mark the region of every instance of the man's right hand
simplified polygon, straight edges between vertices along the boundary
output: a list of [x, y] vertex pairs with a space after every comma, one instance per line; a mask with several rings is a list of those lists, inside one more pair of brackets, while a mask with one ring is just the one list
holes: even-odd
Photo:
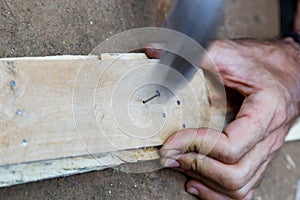
[[[210, 47], [208, 54], [216, 65], [215, 69], [206, 58], [200, 67], [214, 74], [219, 74], [224, 85], [237, 91], [244, 95], [245, 99], [234, 121], [227, 126], [222, 133], [204, 128], [182, 130], [172, 136], [166, 141], [161, 150], [162, 162], [163, 166], [175, 168], [187, 174], [192, 179], [186, 183], [187, 191], [203, 199], [250, 199], [254, 190], [259, 184], [263, 173], [274, 156], [283, 144], [289, 129], [300, 111], [300, 46], [290, 38], [275, 42], [268, 42], [249, 40], [232, 41], [228, 40], [216, 41]], [[162, 51], [155, 51], [155, 49], [147, 48], [148, 55], [160, 55]], [[213, 149], [207, 154], [205, 146], [210, 147], [214, 145]], [[214, 140], [219, 133], [218, 142]]]

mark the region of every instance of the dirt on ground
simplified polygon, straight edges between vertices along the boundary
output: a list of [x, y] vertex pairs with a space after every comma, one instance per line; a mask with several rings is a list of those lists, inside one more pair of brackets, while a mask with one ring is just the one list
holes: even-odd
[[[0, 57], [40, 56], [69, 54], [78, 55], [86, 55], [102, 41], [110, 36], [125, 30], [138, 27], [162, 25], [170, 0], [90, 0], [86, 1], [74, 0], [32, 0], [0, 0]], [[24, 184], [0, 189], [0, 199], [179, 199], [196, 199], [185, 192], [184, 184], [187, 179], [184, 175], [167, 169], [146, 173], [125, 173], [112, 168], [88, 173]], [[228, 38], [244, 37], [273, 38], [278, 35], [278, 9], [277, 0], [255, 0], [251, 1], [245, 0], [229, 0], [228, 9], [223, 25], [219, 31], [219, 37]], [[300, 179], [300, 157], [299, 142], [293, 142], [285, 145], [270, 166], [265, 174], [262, 184], [257, 190], [254, 199], [261, 200], [294, 200], [297, 179]], [[291, 164], [291, 158], [295, 165]]]

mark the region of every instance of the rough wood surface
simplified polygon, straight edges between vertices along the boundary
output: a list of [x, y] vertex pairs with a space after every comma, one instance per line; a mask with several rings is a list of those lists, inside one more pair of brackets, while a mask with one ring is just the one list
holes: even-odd
[[[151, 96], [155, 90], [155, 85], [146, 86], [140, 89], [130, 87], [146, 78], [140, 72], [152, 68], [157, 61], [145, 59], [144, 55], [127, 55], [121, 59], [116, 59], [116, 55], [105, 54], [100, 61], [97, 56], [88, 57], [82, 56], [67, 56], [36, 58], [9, 58], [0, 60], [0, 172], [0, 186], [4, 186], [58, 176], [84, 172], [118, 165], [124, 162], [137, 162], [143, 160], [152, 160], [158, 158], [157, 150], [124, 150], [149, 147], [161, 145], [169, 135], [184, 126], [189, 127], [208, 126], [210, 119], [207, 93], [202, 72], [198, 73], [195, 81], [190, 83], [190, 88], [181, 90], [177, 97], [165, 102], [156, 102], [146, 105], [142, 104], [142, 99]], [[131, 115], [131, 123], [122, 127], [115, 118], [114, 114], [122, 117], [126, 113], [113, 113], [112, 96], [117, 104], [128, 104]], [[124, 100], [122, 94], [113, 94], [117, 84], [124, 86], [129, 89], [138, 89], [133, 95], [129, 103]], [[83, 72], [83, 80], [79, 81], [80, 75], [79, 71], [85, 69], [89, 72]], [[125, 81], [135, 73], [133, 83]], [[222, 124], [214, 123], [215, 128], [222, 127]], [[75, 91], [79, 92], [79, 96], [74, 95]], [[193, 89], [199, 94], [195, 96]], [[123, 76], [128, 73], [128, 78]]]
[[[0, 165], [11, 164], [84, 155], [95, 154], [160, 145], [169, 135], [182, 127], [183, 120], [187, 127], [207, 126], [209, 121], [209, 105], [204, 84], [203, 73], [198, 74], [200, 82], [193, 81], [189, 84], [200, 94], [193, 98], [191, 89], [184, 89], [179, 92], [177, 97], [165, 102], [158, 107], [153, 104], [143, 104], [141, 100], [154, 94], [157, 86], [147, 85], [140, 90], [136, 84], [142, 83], [146, 77], [141, 72], [152, 68], [157, 61], [153, 60], [118, 60], [114, 61], [108, 60], [97, 60], [93, 58], [85, 60], [77, 59], [24, 60], [20, 59], [12, 61], [7, 60], [1, 61], [0, 73], [1, 77], [0, 86], [1, 90], [0, 119]], [[126, 99], [127, 91], [133, 95], [130, 99]], [[122, 109], [127, 108], [130, 116]], [[10, 86], [13, 79], [16, 86]], [[79, 68], [84, 72], [78, 75]], [[177, 105], [177, 98], [182, 104]]]
[[[204, 74], [200, 71], [194, 79], [173, 98], [167, 101], [154, 100], [150, 105], [143, 105], [142, 100], [152, 95], [156, 88], [152, 83], [140, 88], [136, 86], [145, 80], [157, 61], [145, 59], [144, 55], [131, 55], [125, 59], [119, 59], [120, 55], [103, 55], [99, 61], [97, 56], [68, 56], [33, 58], [9, 58], [0, 60], [0, 182], [0, 186], [4, 186], [55, 177], [96, 170], [118, 165], [125, 162], [134, 162], [158, 159], [157, 149], [151, 148], [146, 150], [143, 148], [161, 145], [170, 134], [184, 127], [209, 127], [221, 129], [223, 125], [223, 120], [224, 113], [218, 111], [218, 106], [211, 107], [211, 99], [216, 98], [221, 98], [212, 83], [205, 85]], [[115, 103], [117, 108], [124, 109], [123, 105], [128, 105], [130, 123], [126, 124], [118, 123], [128, 116], [123, 112], [115, 113]], [[293, 129], [294, 136], [288, 137], [292, 140], [299, 139], [299, 128]], [[126, 98], [126, 88], [132, 91], [128, 102]], [[162, 94], [170, 91], [162, 89]], [[215, 113], [211, 116], [213, 109]], [[147, 73], [142, 75], [142, 71]]]

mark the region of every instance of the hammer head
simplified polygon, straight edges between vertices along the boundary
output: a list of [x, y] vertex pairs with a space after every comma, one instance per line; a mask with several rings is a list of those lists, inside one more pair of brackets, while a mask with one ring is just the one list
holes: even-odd
[[[177, 84], [176, 88], [180, 88], [185, 81], [180, 81], [177, 75], [174, 75], [174, 70], [182, 75], [184, 79], [190, 80], [196, 72], [205, 51], [209, 44], [209, 42], [215, 35], [216, 29], [222, 18], [224, 4], [224, 0], [178, 0], [174, 5], [169, 16], [166, 21], [166, 27], [175, 31], [177, 31], [185, 35], [190, 39], [202, 46], [203, 50], [196, 52], [186, 40], [174, 40], [172, 46], [172, 52], [166, 51], [163, 55], [160, 61], [160, 64], [170, 66], [170, 73], [165, 74], [165, 81], [166, 85], [172, 85]], [[194, 66], [196, 62], [197, 66]]]

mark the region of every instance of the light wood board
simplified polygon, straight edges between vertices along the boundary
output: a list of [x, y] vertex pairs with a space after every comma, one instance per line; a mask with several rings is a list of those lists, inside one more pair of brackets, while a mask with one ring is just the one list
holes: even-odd
[[[158, 159], [157, 149], [150, 147], [161, 145], [169, 135], [184, 127], [210, 127], [218, 129], [222, 129], [224, 113], [208, 101], [219, 95], [213, 85], [207, 86], [201, 70], [192, 81], [179, 92], [177, 96], [166, 101], [155, 100], [148, 105], [143, 105], [142, 100], [151, 96], [156, 89], [156, 85], [150, 84], [140, 88], [139, 85], [148, 78], [147, 74], [156, 66], [157, 60], [147, 60], [144, 55], [137, 54], [125, 55], [102, 55], [102, 61], [96, 56], [65, 56], [34, 58], [9, 58], [0, 60], [0, 182], [0, 186], [4, 186], [94, 170], [97, 170], [127, 162], [134, 162]], [[298, 129], [293, 129], [294, 136], [289, 137], [293, 140], [297, 139]], [[167, 90], [161, 89], [162, 94], [170, 92]], [[129, 116], [124, 112], [127, 107]], [[126, 87], [133, 92], [127, 92]], [[142, 74], [148, 70], [146, 76]], [[151, 149], [144, 150], [145, 146]], [[11, 85], [13, 80], [16, 85]]]

